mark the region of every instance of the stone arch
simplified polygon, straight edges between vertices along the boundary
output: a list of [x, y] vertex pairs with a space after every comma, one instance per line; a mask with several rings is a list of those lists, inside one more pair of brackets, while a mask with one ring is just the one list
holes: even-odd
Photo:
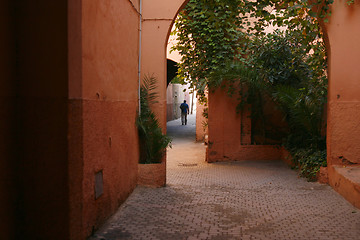
[[175, 0], [171, 1], [161, 0], [157, 0], [156, 3], [147, 1], [143, 2], [141, 52], [141, 71], [142, 77], [147, 74], [152, 74], [158, 79], [159, 87], [158, 85], [159, 96], [158, 107], [155, 111], [160, 121], [162, 127], [166, 130], [166, 88], [167, 84], [166, 77], [166, 46], [171, 30], [171, 28], [178, 13], [189, 0]]

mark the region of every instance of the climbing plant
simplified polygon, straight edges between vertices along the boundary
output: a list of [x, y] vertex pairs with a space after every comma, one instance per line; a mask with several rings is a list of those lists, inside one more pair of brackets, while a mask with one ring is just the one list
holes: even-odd
[[[322, 156], [325, 148], [325, 137], [322, 130], [324, 126], [323, 111], [327, 93], [326, 58], [326, 51], [320, 26], [321, 22], [327, 22], [327, 17], [331, 15], [329, 7], [333, 0], [310, 1], [304, 0], [270, 0], [258, 1], [236, 0], [232, 1], [222, 0], [199, 1], [191, 0], [180, 14], [175, 24], [178, 37], [178, 45], [173, 48], [179, 51], [182, 57], [182, 61], [179, 67], [179, 79], [190, 82], [191, 86], [198, 90], [201, 99], [204, 95], [205, 88], [212, 89], [221, 86], [226, 87], [229, 95], [234, 95], [236, 89], [240, 90], [239, 109], [246, 103], [250, 103], [253, 107], [251, 119], [260, 119], [264, 128], [265, 119], [262, 112], [262, 104], [267, 99], [276, 102], [283, 112], [289, 126], [290, 130], [285, 137], [285, 144], [295, 156], [302, 156], [308, 154], [308, 158], [304, 157], [294, 157], [298, 164], [303, 166], [302, 173], [311, 172], [311, 176], [317, 171], [319, 166], [326, 164], [326, 157], [314, 162], [315, 156]], [[279, 29], [270, 35], [266, 30], [270, 26]], [[264, 129], [263, 136], [267, 135]], [[297, 152], [306, 153], [302, 155]], [[306, 151], [303, 148], [312, 150]]]
[[206, 87], [216, 86], [208, 76], [223, 67], [228, 60], [238, 59], [248, 64], [247, 39], [266, 34], [265, 29], [269, 26], [283, 27], [284, 31], [291, 32], [295, 42], [300, 45], [308, 52], [312, 52], [313, 59], [309, 58], [311, 64], [314, 77], [322, 75], [325, 55], [325, 49], [318, 19], [325, 22], [330, 14], [329, 7], [333, 0], [310, 1], [306, 0], [268, 0], [260, 1], [238, 0], [191, 0], [179, 14], [175, 22], [176, 30], [171, 34], [176, 34], [178, 43], [172, 49], [179, 51], [183, 61], [179, 64], [178, 77], [185, 82], [189, 82], [192, 88], [196, 89], [201, 98]]
[[172, 48], [178, 51], [182, 57], [178, 71], [178, 75], [180, 80], [190, 83], [190, 87], [196, 89], [201, 100], [204, 96], [205, 88], [211, 85], [208, 78], [209, 75], [223, 66], [227, 60], [234, 59], [239, 48], [240, 36], [243, 34], [237, 29], [241, 26], [239, 5], [240, 1], [236, 0], [190, 0], [183, 10], [179, 14], [175, 24], [176, 30], [172, 33], [177, 35], [178, 44]]

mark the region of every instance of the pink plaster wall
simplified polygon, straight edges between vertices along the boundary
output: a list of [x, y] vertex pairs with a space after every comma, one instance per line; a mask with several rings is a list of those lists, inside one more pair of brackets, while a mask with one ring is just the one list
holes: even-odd
[[329, 184], [346, 199], [352, 204], [356, 207], [360, 209], [360, 166], [351, 167], [347, 167], [332, 165], [333, 166], [328, 166]]
[[249, 117], [250, 111], [245, 107], [240, 113], [236, 113], [236, 108], [237, 102], [235, 97], [230, 98], [223, 89], [217, 89], [219, 90], [209, 92], [208, 103], [209, 108], [208, 131], [208, 153], [207, 160], [208, 162], [245, 160], [280, 160], [282, 155], [282, 151], [280, 147], [269, 145], [251, 145], [251, 120]]
[[[84, 122], [83, 127], [84, 150], [83, 155], [84, 159], [83, 174], [83, 227], [86, 237], [90, 234], [93, 227], [98, 228], [109, 216], [115, 212], [120, 205], [128, 196], [136, 186], [137, 174], [138, 151], [137, 142], [137, 132], [134, 126], [134, 122], [136, 115], [136, 103], [132, 102], [102, 101], [96, 101], [83, 100], [83, 118]], [[103, 186], [104, 192], [102, 196], [95, 200], [95, 173], [103, 171]]]
[[241, 144], [241, 115], [235, 113], [236, 105], [236, 101], [227, 96], [222, 90], [218, 90], [214, 91], [209, 91], [208, 96], [208, 108], [209, 106], [208, 115], [208, 139], [209, 143], [208, 148], [208, 160], [209, 162], [225, 160], [230, 158], [233, 154], [238, 149]]
[[[180, 62], [181, 60], [181, 56], [178, 51], [172, 51], [172, 47], [176, 45], [177, 43], [177, 35], [170, 35], [168, 40], [167, 47], [167, 59], [170, 59], [176, 62]], [[174, 24], [171, 30], [172, 32], [175, 28], [175, 27]]]
[[[139, 8], [139, 1], [133, 1], [135, 10], [128, 1], [93, 1], [71, 1], [69, 8], [69, 47], [70, 51], [69, 62], [69, 94], [70, 98], [69, 111], [69, 158], [71, 164], [69, 168], [70, 190], [70, 213], [71, 239], [85, 239], [93, 230], [98, 228], [108, 217], [114, 213], [135, 187], [137, 182], [138, 145], [137, 132], [135, 125], [136, 114], [138, 107], [138, 36], [139, 16], [137, 12]], [[95, 174], [101, 170], [103, 174], [103, 195], [95, 200]]]
[[360, 207], [360, 172], [358, 167], [360, 163], [360, 130], [359, 126], [360, 112], [360, 57], [360, 2], [357, 1], [349, 6], [345, 1], [335, 1], [332, 7], [332, 13], [329, 23], [325, 24], [325, 28], [328, 36], [327, 43], [327, 48], [329, 55], [329, 82], [328, 105], [327, 140], [328, 167], [329, 183], [334, 189], [355, 206]]
[[142, 76], [148, 75], [152, 75], [156, 77], [158, 81], [158, 86], [157, 90], [159, 94], [158, 102], [156, 108], [154, 110], [163, 128], [165, 129], [166, 119], [166, 89], [167, 85], [166, 76], [166, 62], [165, 41], [167, 33], [171, 20], [154, 20], [147, 18], [146, 12], [146, 5], [144, 5], [144, 16], [142, 36], [142, 49], [141, 68]]
[[328, 37], [328, 43], [330, 55], [329, 62], [329, 79], [328, 112], [328, 129], [327, 133], [328, 161], [331, 164], [342, 164], [340, 157], [346, 158], [349, 162], [360, 163], [360, 130], [359, 126], [360, 108], [360, 57], [360, 1], [355, 1], [353, 5], [348, 6], [345, 1], [335, 1], [332, 8], [332, 15], [329, 22], [326, 26]]
[[166, 51], [168, 39], [172, 24], [179, 10], [185, 1], [183, 0], [174, 0], [170, 1], [166, 0], [143, 0], [143, 18], [142, 27], [143, 29], [142, 34], [141, 71], [143, 76], [147, 74], [153, 74], [157, 77], [159, 85], [158, 89], [159, 93], [159, 98], [157, 106], [154, 110], [165, 132], [166, 126], [166, 116], [167, 112], [166, 109], [167, 105], [166, 100]]

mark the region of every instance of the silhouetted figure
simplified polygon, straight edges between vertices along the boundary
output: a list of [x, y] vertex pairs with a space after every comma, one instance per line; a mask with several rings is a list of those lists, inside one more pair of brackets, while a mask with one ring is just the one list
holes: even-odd
[[182, 125], [187, 124], [187, 114], [189, 114], [189, 107], [187, 103], [186, 104], [186, 100], [184, 100], [184, 102], [180, 105], [181, 113], [181, 119]]

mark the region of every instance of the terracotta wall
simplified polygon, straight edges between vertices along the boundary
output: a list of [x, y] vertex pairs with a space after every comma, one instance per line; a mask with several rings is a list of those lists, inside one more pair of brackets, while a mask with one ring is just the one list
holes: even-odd
[[164, 130], [166, 129], [166, 116], [167, 112], [166, 109], [167, 105], [166, 100], [166, 86], [167, 88], [166, 79], [166, 51], [168, 39], [172, 24], [180, 7], [184, 4], [185, 0], [174, 0], [170, 1], [166, 0], [143, 0], [142, 45], [142, 58], [141, 67], [142, 75], [149, 74], [153, 74], [157, 77], [159, 84], [158, 90], [160, 94], [157, 106], [154, 110]]
[[360, 1], [354, 1], [356, 2], [348, 7], [346, 1], [335, 1], [332, 8], [332, 14], [329, 24], [326, 25], [328, 35], [330, 55], [329, 62], [329, 73], [330, 79], [328, 101], [328, 133], [327, 135], [328, 159], [329, 164], [342, 164], [347, 162], [360, 163], [360, 130], [359, 126], [360, 112], [360, 57]]
[[[168, 39], [167, 46], [167, 51], [166, 49], [167, 55], [167, 59], [173, 60], [173, 61], [178, 63], [179, 62], [181, 61], [181, 56], [177, 50], [176, 51], [172, 51], [172, 47], [177, 44], [177, 35], [170, 35]], [[173, 24], [171, 31], [174, 31], [175, 27]]]
[[345, 198], [355, 206], [360, 207], [360, 185], [359, 181], [360, 175], [359, 167], [360, 163], [360, 130], [359, 126], [360, 112], [360, 57], [360, 2], [356, 0], [354, 4], [349, 5], [344, 1], [335, 1], [332, 7], [332, 14], [329, 23], [325, 25], [328, 38], [327, 45], [329, 53], [329, 82], [328, 105], [327, 140], [328, 165], [329, 177], [329, 184]]
[[207, 160], [208, 162], [241, 160], [277, 160], [281, 159], [281, 149], [275, 146], [267, 145], [251, 145], [251, 120], [249, 116], [250, 113], [246, 107], [239, 113], [236, 113], [236, 108], [237, 102], [235, 97], [230, 98], [224, 90], [220, 89], [208, 93], [208, 104], [209, 108], [208, 113], [209, 117], [208, 122], [208, 153]]
[[[135, 124], [136, 113], [138, 108], [138, 79], [137, 75], [138, 63], [138, 36], [139, 16], [137, 12], [139, 5], [137, 1], [133, 1], [134, 7], [127, 1], [108, 1], [95, 0], [91, 1], [82, 1], [82, 5], [72, 4], [72, 10], [74, 14], [69, 16], [76, 26], [70, 25], [70, 46], [72, 57], [78, 60], [70, 67], [70, 157], [71, 161], [70, 180], [75, 184], [71, 186], [71, 239], [83, 239], [102, 224], [120, 205], [128, 196], [136, 186], [137, 178], [138, 146], [137, 132]], [[102, 171], [103, 181], [103, 194], [96, 200], [95, 191], [95, 175]], [[78, 18], [79, 14], [81, 10], [81, 19]], [[81, 43], [79, 52], [79, 38]]]

